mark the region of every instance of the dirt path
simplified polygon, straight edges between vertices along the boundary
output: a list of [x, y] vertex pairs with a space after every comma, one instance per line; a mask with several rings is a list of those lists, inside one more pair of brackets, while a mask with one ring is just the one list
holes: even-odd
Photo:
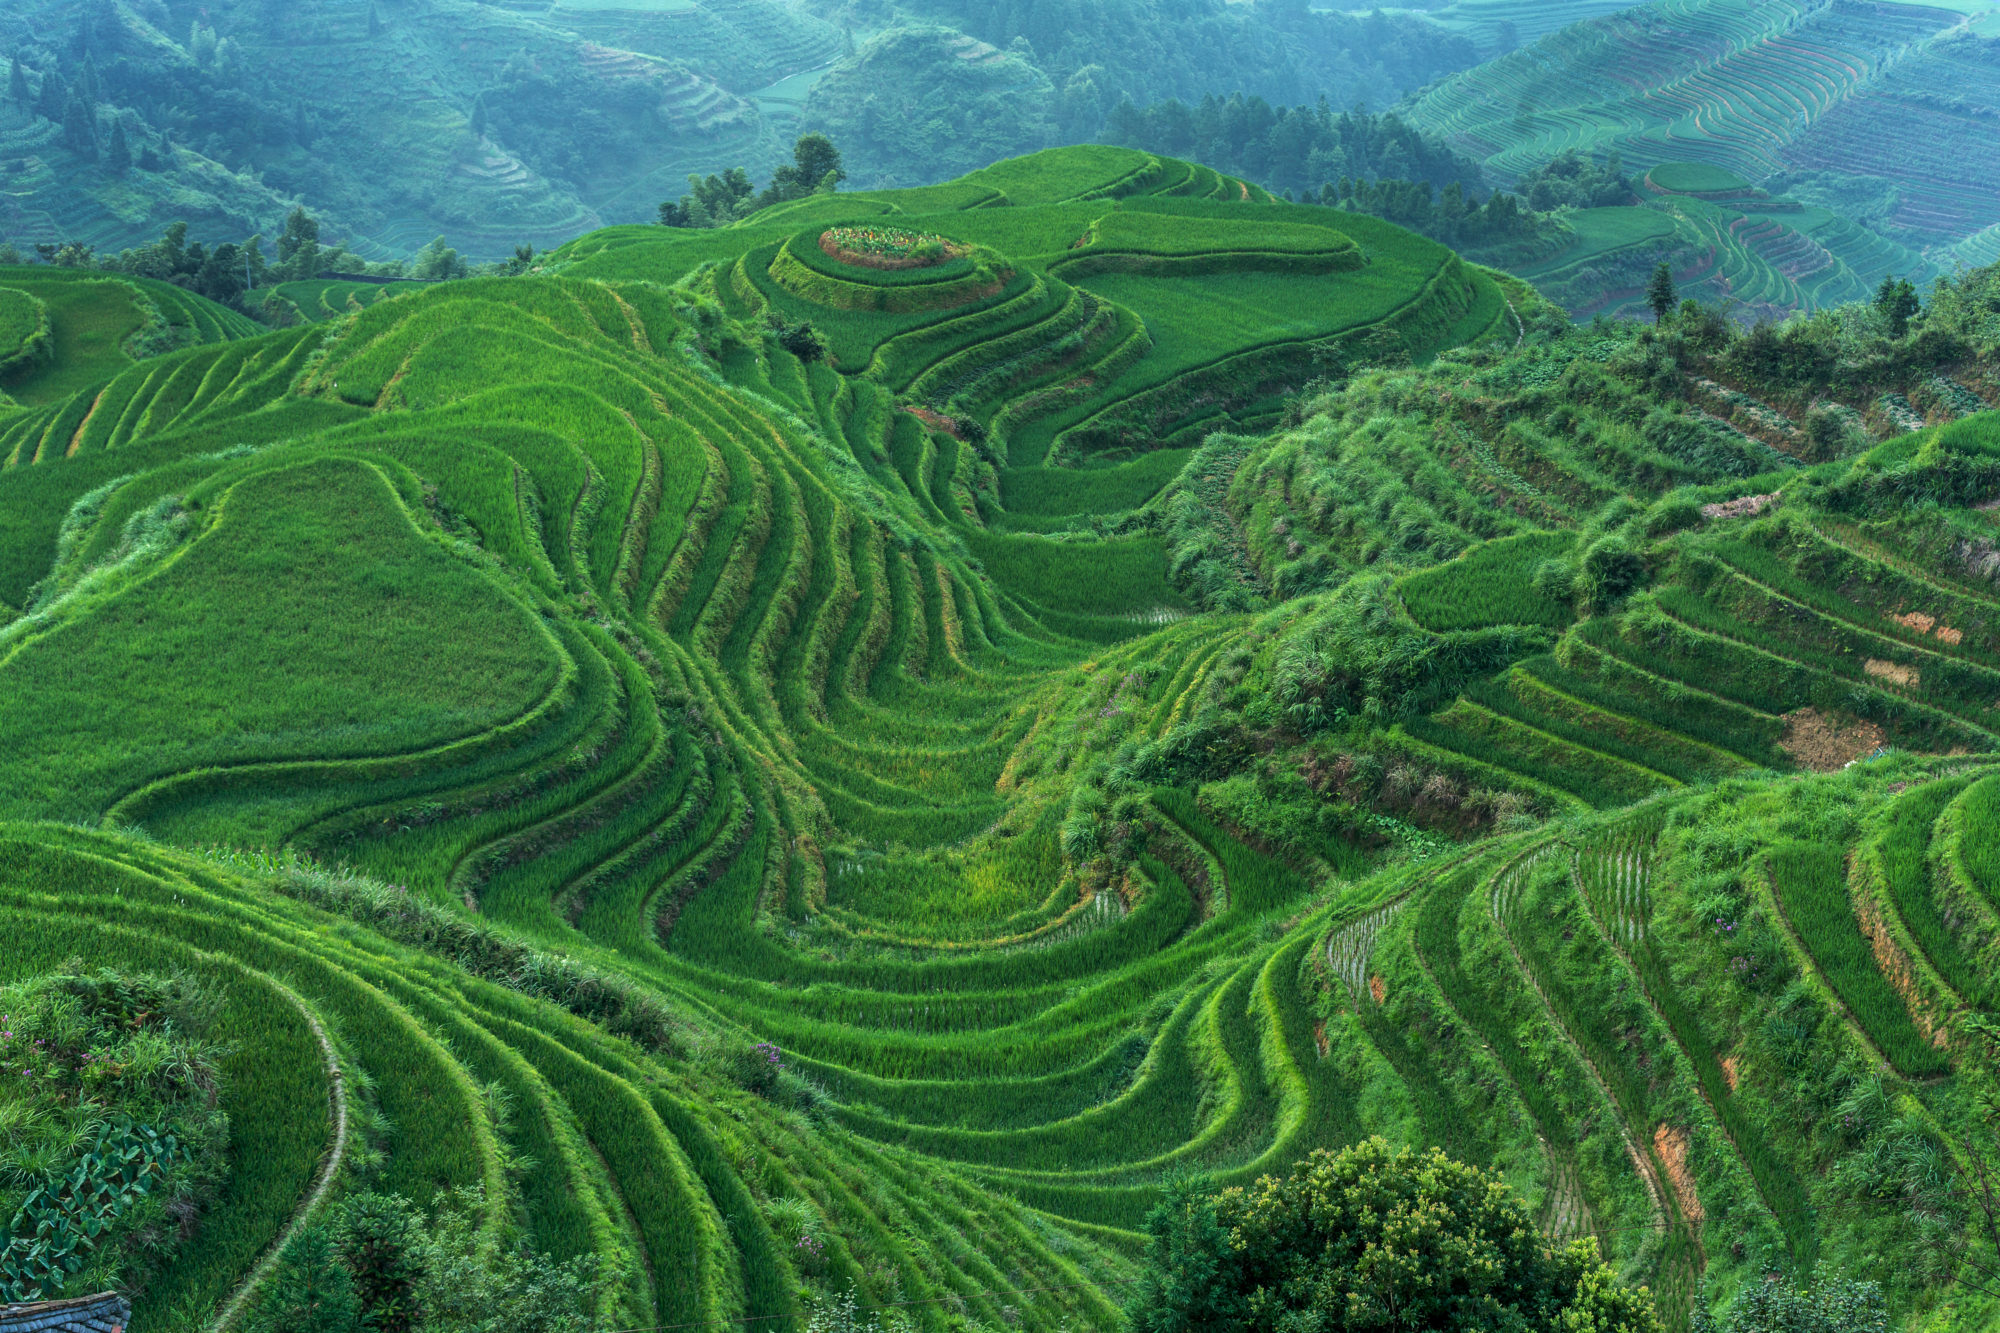
[[247, 1303], [291, 1243], [312, 1220], [322, 1204], [345, 1157], [349, 1130], [349, 1100], [339, 1059], [321, 1023], [298, 994], [274, 979], [270, 983], [298, 1009], [319, 1044], [328, 1075], [330, 1110], [334, 1133], [313, 1185], [280, 1236], [274, 1240], [217, 1313], [211, 1326], [215, 1333], [226, 1333], [243, 1313]]

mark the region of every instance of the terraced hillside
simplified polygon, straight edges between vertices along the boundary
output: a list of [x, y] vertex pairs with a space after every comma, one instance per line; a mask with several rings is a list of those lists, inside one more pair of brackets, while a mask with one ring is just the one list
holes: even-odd
[[1883, 278], [1893, 276], [1927, 284], [1945, 269], [1937, 262], [1840, 212], [1761, 191], [1726, 169], [1699, 162], [1667, 162], [1648, 171], [1640, 182], [1641, 195], [1633, 205], [1580, 210], [1566, 219], [1572, 234], [1564, 247], [1519, 269], [1520, 274], [1578, 318], [1604, 314], [1635, 318], [1645, 312], [1644, 287], [1655, 266], [1664, 260], [1673, 268], [1678, 286], [1691, 297], [1728, 307], [1739, 321], [1774, 320], [1869, 299]]
[[[32, 0], [0, 12], [0, 43], [24, 57], [32, 100], [0, 100], [0, 235], [15, 243], [80, 241], [110, 251], [144, 243], [175, 220], [210, 238], [276, 237], [290, 208], [303, 201], [364, 259], [406, 258], [441, 233], [475, 258], [507, 254], [522, 243], [550, 247], [604, 222], [644, 218], [683, 189], [687, 174], [742, 164], [761, 175], [781, 156], [777, 139], [747, 95], [838, 56], [838, 29], [776, 0], [718, 0], [638, 8], [436, 0], [373, 7], [329, 2], [274, 6], [254, 0], [126, 7], [99, 19], [63, 4]], [[95, 139], [85, 144], [64, 130], [65, 98], [72, 85], [87, 90]], [[110, 158], [115, 125], [129, 142], [129, 168]]]
[[1417, 100], [1412, 120], [1504, 174], [1518, 174], [1566, 148], [1619, 152], [1640, 167], [1694, 158], [1759, 181], [1778, 172], [1829, 172], [1896, 198], [1889, 229], [1906, 244], [1942, 249], [1995, 223], [1998, 204], [1985, 186], [1993, 137], [1979, 128], [1991, 107], [1992, 36], [1975, 7], [1904, 4], [1751, 3], [1747, 0], [1661, 0], [1582, 22], [1443, 82]]
[[[566, 246], [543, 276], [436, 284], [316, 324], [152, 358], [65, 399], [0, 418], [0, 698], [0, 985], [86, 959], [202, 979], [241, 1046], [226, 1070], [232, 1168], [169, 1274], [140, 1292], [134, 1327], [232, 1326], [256, 1307], [275, 1247], [360, 1187], [448, 1205], [494, 1243], [606, 1260], [617, 1328], [747, 1320], [790, 1326], [834, 1296], [924, 1328], [1113, 1326], [1162, 1177], [1188, 1169], [1236, 1183], [1369, 1133], [1443, 1145], [1514, 1182], [1551, 1236], [1589, 1235], [1683, 1327], [1704, 1273], [1716, 1297], [1816, 1256], [1885, 1282], [1899, 1314], [1985, 1320], [1989, 1299], [1952, 1283], [1959, 1259], [1993, 1260], [1960, 1182], [1985, 1159], [1981, 904], [1909, 869], [1954, 847], [1975, 887], [1989, 722], [1987, 498], [2000, 489], [1983, 401], [1997, 360], [1982, 346], [1918, 384], [1908, 348], [1870, 369], [1868, 411], [1752, 395], [1740, 354], [1628, 330], [1567, 331], [1533, 291], [1369, 218], [1273, 203], [1191, 164], [1107, 149], [1007, 161], [936, 191], [803, 201], [723, 232], [614, 227]], [[1773, 772], [1894, 743], [1913, 750], [1820, 778]], [[1919, 411], [1971, 420], [1903, 434]]]

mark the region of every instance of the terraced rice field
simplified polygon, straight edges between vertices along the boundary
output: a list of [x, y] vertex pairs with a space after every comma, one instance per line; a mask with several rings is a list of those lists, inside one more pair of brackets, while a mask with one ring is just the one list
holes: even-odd
[[314, 280], [283, 283], [254, 291], [245, 299], [260, 305], [274, 297], [286, 304], [298, 319], [311, 324], [341, 317], [398, 294], [416, 289], [420, 284], [405, 282], [386, 282], [380, 283], [335, 279]]
[[[1589, 345], [1524, 354], [1500, 284], [1437, 246], [1368, 219], [1253, 200], [1143, 194], [1197, 179], [1189, 165], [1087, 152], [1007, 165], [997, 178], [1056, 202], [904, 212], [896, 224], [978, 247], [916, 279], [786, 252], [821, 219], [695, 235], [622, 228], [581, 239], [539, 277], [433, 284], [327, 322], [150, 357], [60, 400], [0, 414], [0, 862], [1, 983], [78, 954], [208, 978], [260, 1057], [231, 1067], [232, 1175], [169, 1280], [144, 1294], [140, 1327], [192, 1327], [255, 1303], [260, 1257], [339, 1198], [343, 1157], [413, 1198], [474, 1186], [481, 1235], [614, 1264], [618, 1327], [748, 1322], [802, 1328], [813, 1300], [846, 1291], [923, 1329], [1115, 1327], [1162, 1179], [1189, 1169], [1235, 1185], [1371, 1133], [1443, 1146], [1514, 1181], [1551, 1235], [1589, 1236], [1683, 1328], [1702, 1276], [1738, 1283], [1826, 1254], [1886, 1280], [1903, 1303], [1937, 1289], [1897, 1264], [1903, 1196], [1863, 1179], [1834, 1111], [1872, 1069], [1883, 1105], [1949, 1118], [1984, 1049], [1940, 1032], [1986, 999], [1969, 915], [1982, 895], [1999, 603], [1946, 553], [1817, 501], [1786, 454], [1722, 423], [1697, 449], [1640, 436]], [[1446, 644], [1439, 696], [1361, 721], [1409, 774], [1512, 810], [1463, 844], [1422, 837], [1248, 836], [1242, 790], [1175, 770], [1230, 743], [1221, 711], [1272, 702], [1291, 654], [1342, 596], [1371, 597], [1386, 632]], [[1204, 612], [1149, 504], [1211, 428], [1272, 422], [1303, 378], [1339, 370], [1354, 413], [1207, 447], [1211, 503], [1275, 600]], [[1610, 500], [1688, 487], [1701, 499], [1784, 490], [1775, 516], [1697, 523], [1649, 589], [1586, 621], [1544, 567], [1582, 560], [1580, 528]], [[1802, 711], [1848, 709], [1923, 756], [1773, 782]], [[1528, 383], [1584, 387], [1560, 438], [1486, 408]], [[1087, 235], [1143, 257], [1142, 270], [1063, 275]], [[809, 320], [838, 358], [800, 360], [781, 338]], [[1946, 433], [1966, 455], [1992, 450], [1979, 417]], [[1796, 852], [1853, 833], [1852, 859]], [[884, 309], [828, 296], [873, 281]], [[1919, 456], [1904, 438], [1870, 466]]]
[[[1782, 170], [1822, 170], [1877, 176], [1896, 183], [1900, 202], [1896, 222], [1948, 245], [1996, 222], [1987, 155], [1993, 143], [1966, 108], [1991, 104], [1993, 72], [1964, 31], [1965, 16], [1948, 8], [1909, 4], [1763, 4], [1742, 0], [1665, 0], [1587, 19], [1439, 84], [1420, 98], [1411, 118], [1504, 174], [1518, 173], [1563, 150], [1619, 151], [1627, 164], [1645, 169], [1687, 162], [1753, 183]], [[1959, 108], [1944, 107], [1935, 90], [1950, 88]]]
[[0, 285], [38, 302], [48, 323], [47, 352], [8, 366], [9, 356], [0, 355], [0, 389], [26, 405], [53, 403], [132, 364], [129, 346], [140, 335], [158, 334], [171, 344], [209, 343], [246, 337], [261, 330], [261, 326], [243, 316], [169, 284], [138, 278], [116, 277], [87, 270], [68, 270], [37, 267], [0, 268]]

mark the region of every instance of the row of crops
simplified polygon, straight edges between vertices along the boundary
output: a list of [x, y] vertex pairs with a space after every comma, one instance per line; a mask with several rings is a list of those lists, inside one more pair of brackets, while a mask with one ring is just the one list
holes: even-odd
[[[1229, 530], [1285, 599], [1249, 612], [1201, 612], [1156, 527], [1088, 523], [1143, 507], [1208, 428], [1270, 418], [1309, 359], [1421, 360], [1461, 342], [1512, 348], [1522, 328], [1498, 282], [1427, 242], [1363, 217], [1139, 191], [1195, 179], [1187, 165], [1096, 149], [995, 167], [1016, 203], [897, 221], [995, 255], [920, 271], [949, 286], [986, 261], [992, 280], [914, 310], [833, 303], [776, 258], [836, 217], [686, 235], [611, 231], [564, 251], [559, 275], [438, 284], [310, 326], [151, 357], [57, 401], [0, 416], [0, 635], [0, 813], [23, 822], [0, 837], [0, 914], [30, 947], [0, 965], [1, 982], [97, 947], [117, 967], [194, 970], [228, 995], [248, 1052], [232, 1069], [233, 1175], [156, 1312], [175, 1325], [227, 1307], [276, 1240], [347, 1187], [318, 1185], [344, 1119], [373, 1185], [416, 1198], [474, 1187], [486, 1235], [616, 1267], [620, 1326], [802, 1319], [842, 1290], [929, 1328], [1111, 1326], [1162, 1178], [1189, 1169], [1235, 1184], [1370, 1133], [1445, 1145], [1517, 1183], [1552, 1236], [1590, 1235], [1681, 1322], [1705, 1270], [1722, 1289], [1820, 1253], [1914, 1290], [1927, 1278], [1884, 1269], [1906, 1214], [1841, 1161], [1862, 1139], [1841, 1099], [1884, 1059], [1883, 1104], [1957, 1115], [1931, 1017], [1896, 1027], [1835, 909], [1864, 904], [1862, 866], [1801, 857], [1887, 797], [1975, 777], [1961, 762], [1892, 759], [1812, 782], [1765, 784], [1796, 700], [1851, 705], [1936, 749], [1986, 750], [1986, 599], [1962, 582], [1902, 573], [1869, 530], [1759, 518], [1704, 531], [1666, 582], [1618, 615], [1572, 623], [1596, 534], [1563, 533], [1614, 496], [1688, 485], [1729, 496], [1790, 460], [1721, 422], [1697, 443], [1636, 427], [1592, 349], [1439, 364], [1469, 411], [1453, 428], [1392, 408], [1399, 392], [1446, 403], [1420, 370], [1356, 373], [1351, 410], [1230, 451]], [[1431, 839], [1378, 875], [1360, 842], [1250, 843], [1229, 796], [1179, 777], [1229, 738], [1202, 729], [1352, 572], [1399, 624], [1474, 637], [1500, 626], [1532, 649], [1393, 728], [1394, 744], [1537, 797], [1564, 821], [1448, 848]], [[1583, 405], [1558, 428], [1482, 417], [1480, 374], [1544, 378]], [[1243, 270], [1063, 273], [1086, 234], [1164, 260], [1252, 255]], [[1961, 936], [1956, 904], [1896, 906], [1925, 941]], [[862, 268], [806, 249], [799, 270], [863, 286]], [[1719, 809], [1771, 804], [1718, 852]]]
[[[1358, 1131], [1348, 1087], [1316, 1054], [1313, 1019], [1287, 975], [1310, 941], [1260, 957], [1260, 921], [1305, 904], [1311, 881], [1237, 841], [1182, 795], [1166, 790], [1140, 814], [1152, 850], [1115, 880], [1079, 876], [1061, 848], [1101, 824], [1070, 770], [1078, 756], [1160, 738], [1233, 662], [1242, 627], [1191, 619], [1151, 536], [1074, 541], [1003, 530], [999, 458], [1044, 465], [1006, 438], [1102, 404], [1127, 366], [1151, 389], [1270, 336], [1248, 319], [1154, 357], [1190, 282], [1219, 295], [1230, 269], [1160, 276], [1130, 305], [1050, 274], [1047, 263], [1134, 189], [1160, 187], [1166, 211], [1219, 186], [1140, 154], [1102, 182], [1077, 168], [1079, 204], [953, 213], [944, 233], [1008, 257], [1005, 280], [909, 313], [829, 306], [770, 268], [788, 238], [744, 228], [723, 265], [672, 254], [676, 237], [573, 257], [567, 278], [457, 283], [341, 311], [324, 325], [168, 353], [0, 424], [9, 508], [6, 645], [10, 811], [31, 817], [142, 826], [164, 844], [293, 849], [568, 950], [668, 997], [704, 1057], [673, 1075], [661, 1059], [405, 950], [348, 949], [269, 897], [266, 862], [194, 862], [144, 844], [90, 842], [65, 879], [22, 873], [56, 958], [76, 942], [67, 914], [126, 912], [155, 949], [113, 962], [157, 967], [182, 941], [284, 989], [298, 1058], [256, 1220], [220, 1226], [164, 1309], [215, 1309], [280, 1236], [340, 1113], [320, 1030], [342, 1069], [365, 1071], [394, 1191], [479, 1186], [492, 1226], [556, 1253], [636, 1257], [621, 1297], [634, 1324], [797, 1317], [802, 1295], [852, 1284], [866, 1302], [910, 1301], [916, 1321], [1108, 1322], [1160, 1171], [1182, 1161], [1249, 1176]], [[1435, 247], [1374, 224], [1247, 218], [1236, 203], [1177, 214], [1215, 238], [1192, 255], [1307, 264], [1323, 290], [1278, 337], [1303, 344], [1405, 309], [1412, 351], [1452, 337], [1480, 284]], [[835, 357], [803, 363], [771, 334], [769, 315], [822, 329]], [[1158, 211], [1111, 231], [1127, 251], [1189, 232]], [[1167, 478], [1157, 467], [1106, 491], [1105, 507], [1128, 508]], [[759, 1041], [778, 1051], [779, 1083], [737, 1067]], [[1014, 194], [1060, 175], [1044, 162], [1006, 168]], [[90, 705], [91, 680], [126, 681], [115, 715]], [[89, 856], [143, 863], [134, 883], [94, 872]], [[683, 285], [586, 276], [609, 262]], [[409, 1105], [415, 1087], [459, 1089], [432, 1106]]]

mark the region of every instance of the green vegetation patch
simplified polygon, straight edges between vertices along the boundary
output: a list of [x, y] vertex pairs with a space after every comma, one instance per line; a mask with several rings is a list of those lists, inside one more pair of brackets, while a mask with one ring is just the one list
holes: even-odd
[[35, 360], [45, 352], [51, 333], [51, 326], [47, 305], [40, 298], [14, 288], [0, 288], [0, 377]]
[[1162, 170], [1159, 159], [1137, 150], [1100, 145], [1082, 145], [1045, 150], [1000, 162], [969, 174], [964, 181], [1001, 190], [1012, 205], [1024, 207], [1065, 202], [1085, 198], [1100, 198], [1136, 191]]
[[[258, 473], [214, 497], [213, 527], [180, 550], [172, 543], [201, 517], [169, 496], [127, 527], [135, 564], [164, 547], [157, 573], [103, 576], [106, 592], [84, 586], [42, 620], [23, 622], [0, 650], [0, 678], [11, 704], [0, 719], [0, 786], [12, 814], [92, 819], [119, 796], [169, 773], [262, 760], [335, 759], [415, 752], [498, 725], [523, 713], [552, 689], [560, 671], [555, 648], [527, 612], [438, 542], [424, 538], [383, 474], [363, 464], [330, 460]], [[98, 706], [104, 681], [120, 681], [117, 707]]]
[[1838, 846], [1793, 844], [1776, 847], [1770, 855], [1770, 876], [1784, 913], [1850, 1013], [1898, 1071], [1910, 1077], [1946, 1072], [1951, 1065], [1947, 1054], [1918, 1034], [1905, 1004], [1883, 974], [1850, 900], [1846, 851]]
[[131, 362], [124, 345], [147, 324], [147, 313], [139, 303], [137, 290], [127, 282], [111, 279], [83, 280], [64, 272], [52, 277], [49, 270], [0, 269], [0, 284], [44, 302], [50, 324], [49, 355], [24, 361], [0, 372], [0, 388], [27, 405], [48, 404], [110, 377]]
[[178, 1246], [177, 1220], [199, 1210], [222, 1176], [230, 1126], [218, 1098], [223, 1049], [216, 1042], [213, 999], [187, 978], [62, 970], [0, 987], [0, 1210], [12, 1223], [0, 1236], [0, 1304], [45, 1300], [128, 1286]]
[[1749, 182], [1726, 168], [1708, 163], [1686, 162], [1671, 162], [1655, 166], [1645, 178], [1659, 189], [1670, 193], [1711, 194], [1741, 193], [1752, 188]]
[[1397, 587], [1412, 617], [1427, 628], [1439, 632], [1507, 624], [1536, 624], [1564, 628], [1576, 618], [1572, 600], [1554, 592], [1561, 581], [1542, 572], [1546, 564], [1563, 573], [1576, 543], [1576, 534], [1568, 532], [1527, 533], [1481, 544], [1455, 560], [1404, 577]]
[[1129, 249], [1164, 255], [1191, 255], [1230, 251], [1265, 251], [1296, 254], [1313, 254], [1354, 251], [1359, 262], [1358, 248], [1352, 239], [1328, 228], [1265, 220], [1260, 209], [1245, 209], [1234, 215], [1196, 219], [1136, 209], [1121, 209], [1106, 216], [1094, 226], [1090, 246], [1116, 250]]

